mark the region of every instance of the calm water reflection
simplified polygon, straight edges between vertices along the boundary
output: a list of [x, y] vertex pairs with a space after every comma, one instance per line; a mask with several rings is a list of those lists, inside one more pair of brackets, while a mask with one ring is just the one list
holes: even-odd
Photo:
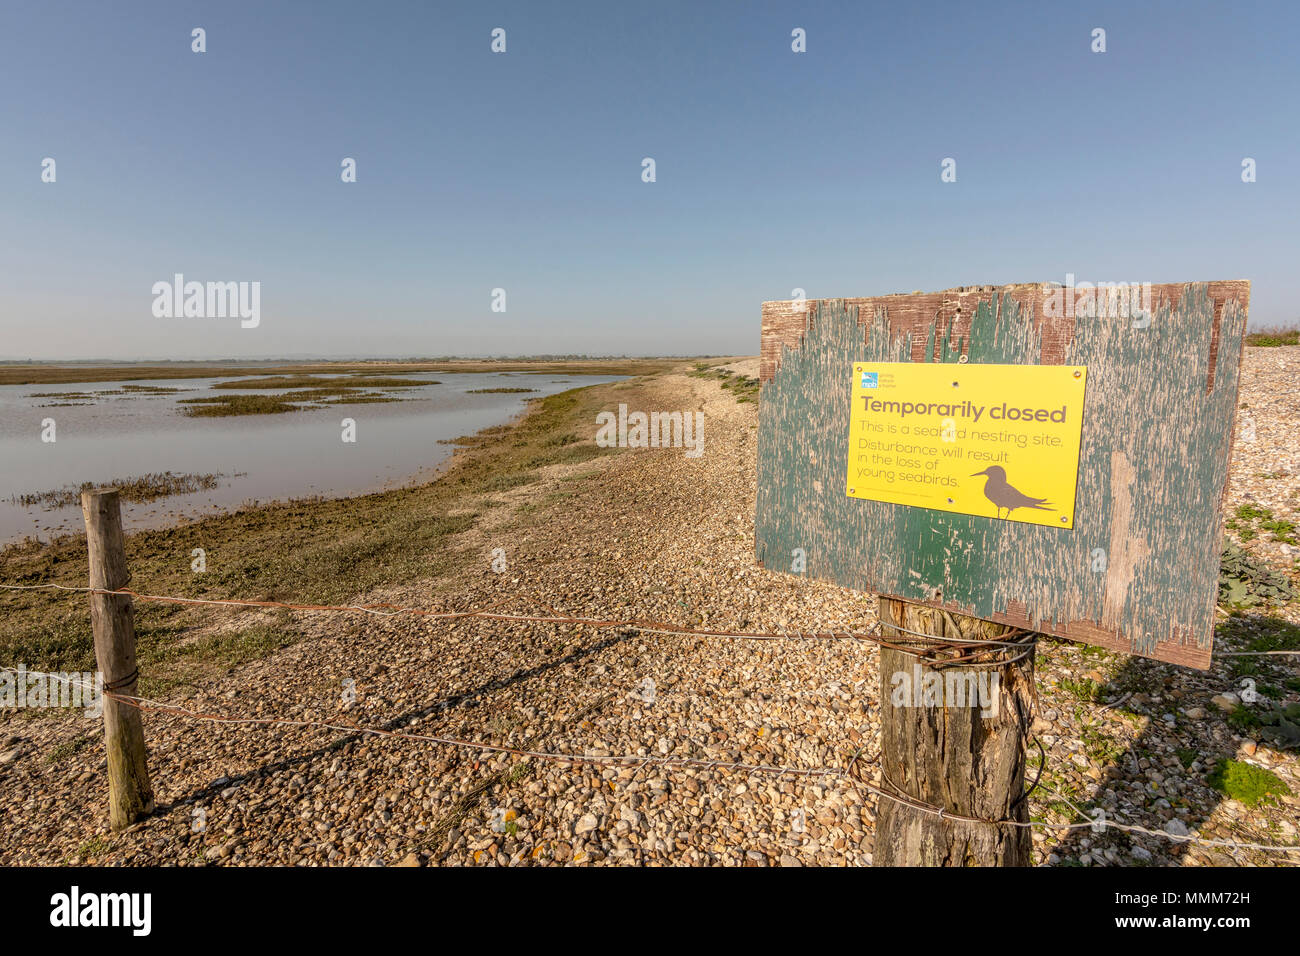
[[[278, 415], [202, 418], [186, 417], [177, 399], [246, 393], [235, 389], [212, 390], [212, 384], [230, 379], [179, 379], [117, 383], [0, 386], [0, 544], [33, 534], [42, 537], [83, 528], [78, 506], [54, 510], [10, 502], [11, 496], [156, 472], [224, 474], [219, 488], [142, 503], [123, 504], [127, 528], [154, 526], [235, 507], [249, 500], [271, 500], [314, 495], [341, 496], [396, 486], [429, 477], [453, 452], [443, 441], [508, 421], [523, 410], [528, 399], [583, 386], [620, 380], [624, 376], [506, 373], [437, 373], [410, 373], [417, 380], [436, 379], [440, 384], [382, 391], [408, 400], [395, 403], [338, 405]], [[100, 394], [88, 406], [48, 407], [51, 403], [79, 400], [34, 396], [36, 392], [114, 392], [124, 384], [182, 389], [170, 395]], [[356, 444], [343, 443], [340, 423], [345, 417], [356, 420]], [[507, 387], [536, 389], [529, 394], [470, 394], [470, 390]], [[42, 419], [55, 419], [57, 441], [41, 442]], [[259, 390], [247, 394], [279, 394], [281, 390]]]

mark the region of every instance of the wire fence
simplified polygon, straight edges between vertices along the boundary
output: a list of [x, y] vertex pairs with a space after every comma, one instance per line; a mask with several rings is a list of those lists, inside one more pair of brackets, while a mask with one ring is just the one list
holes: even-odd
[[[552, 624], [581, 624], [599, 628], [634, 628], [642, 632], [668, 636], [707, 637], [752, 640], [853, 640], [866, 641], [918, 656], [916, 648], [890, 642], [879, 636], [882, 627], [907, 635], [921, 644], [941, 650], [978, 646], [984, 648], [1024, 647], [1025, 637], [1036, 637], [1023, 629], [1013, 628], [1005, 637], [1019, 636], [1021, 640], [977, 639], [942, 637], [879, 621], [868, 631], [831, 631], [813, 632], [784, 629], [762, 632], [692, 628], [635, 618], [608, 619], [560, 614], [537, 599], [524, 596], [508, 598], [483, 608], [460, 611], [435, 611], [423, 608], [385, 603], [337, 605], [227, 599], [208, 599], [141, 593], [128, 588], [114, 590], [46, 583], [31, 585], [0, 584], [0, 589], [17, 591], [52, 590], [76, 593], [127, 596], [143, 602], [246, 608], [331, 612], [354, 612], [384, 617], [408, 614], [438, 620], [452, 620], [474, 618], [512, 622]], [[532, 601], [550, 612], [546, 616], [497, 613], [493, 609], [519, 600]], [[1300, 650], [1271, 650], [1247, 652], [1215, 652], [1216, 656], [1239, 656], [1300, 655]]]
[[[124, 596], [144, 602], [316, 612], [353, 612], [385, 617], [406, 614], [444, 621], [477, 619], [503, 622], [590, 626], [596, 629], [624, 628], [657, 635], [744, 640], [857, 641], [878, 645], [938, 663], [957, 661], [968, 664], [1011, 663], [1025, 656], [1038, 635], [1014, 628], [1000, 639], [982, 640], [937, 636], [879, 621], [868, 631], [734, 631], [686, 627], [638, 618], [599, 618], [561, 614], [537, 599], [509, 598], [480, 609], [441, 611], [383, 603], [335, 605], [225, 599], [206, 599], [141, 593], [130, 589], [108, 589], [47, 583], [31, 585], [0, 584], [0, 590], [21, 591], [52, 590], [61, 592]], [[757, 775], [844, 780], [874, 796], [934, 817], [966, 824], [1065, 831], [1088, 829], [1099, 832], [1109, 829], [1184, 844], [1228, 849], [1300, 854], [1300, 845], [1275, 845], [1211, 839], [1104, 819], [1072, 823], [981, 818], [956, 813], [909, 796], [895, 786], [884, 788], [864, 779], [865, 769], [859, 769], [858, 752], [846, 767], [805, 768], [691, 757], [656, 756], [643, 754], [597, 755], [553, 752], [464, 739], [331, 721], [207, 713], [121, 692], [136, 681], [134, 673], [128, 680], [102, 688], [102, 696], [145, 712], [202, 723], [311, 729], [416, 741], [480, 752], [572, 764], [669, 768], [706, 771], [722, 770]], [[520, 599], [533, 601], [547, 611], [545, 615], [508, 613], [495, 610]], [[27, 675], [80, 684], [82, 690], [95, 691], [75, 675], [24, 670]], [[981, 661], [978, 654], [1006, 654], [1016, 650], [1015, 657]], [[1060, 794], [1044, 788], [1082, 816], [1088, 815]], [[886, 627], [907, 637], [886, 640], [880, 633]], [[14, 668], [0, 668], [0, 673], [18, 673]], [[1039, 772], [1047, 765], [1046, 752]]]

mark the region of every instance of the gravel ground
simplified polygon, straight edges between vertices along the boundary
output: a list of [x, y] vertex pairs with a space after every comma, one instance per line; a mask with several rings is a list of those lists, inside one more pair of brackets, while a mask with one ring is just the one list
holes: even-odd
[[[206, 722], [149, 712], [144, 720], [159, 813], [118, 836], [106, 833], [104, 760], [98, 722], [57, 712], [0, 714], [0, 863], [363, 865], [565, 864], [860, 865], [871, 863], [875, 802], [854, 777], [876, 783], [878, 726], [875, 651], [854, 641], [730, 641], [578, 626], [304, 613], [310, 638], [167, 701], [206, 713], [344, 723], [573, 755], [646, 757], [635, 765], [583, 764], [324, 729]], [[461, 610], [504, 600], [517, 612], [545, 605], [573, 615], [646, 618], [726, 629], [866, 630], [875, 620], [871, 596], [760, 570], [753, 554], [757, 405], [738, 402], [712, 379], [672, 374], [604, 388], [611, 409], [704, 409], [705, 452], [693, 460], [678, 450], [640, 450], [546, 470], [544, 480], [509, 491], [459, 543], [483, 557], [448, 580], [413, 582], [363, 599]], [[1034, 728], [1049, 756], [1031, 814], [1054, 825], [1077, 819], [1066, 802], [1148, 828], [1241, 842], [1299, 845], [1297, 797], [1252, 809], [1211, 789], [1204, 778], [1216, 759], [1227, 756], [1273, 770], [1300, 795], [1297, 753], [1238, 730], [1225, 719], [1239, 681], [1225, 660], [1203, 673], [1044, 639], [1038, 654], [1039, 709]], [[1300, 455], [1295, 384], [1300, 348], [1248, 349], [1241, 402], [1255, 439], [1237, 441], [1229, 508], [1253, 501], [1297, 521]], [[1035, 831], [1035, 862], [1093, 865], [1295, 865], [1300, 854], [1191, 846], [1153, 837], [1046, 828]], [[692, 758], [838, 772], [817, 777], [664, 766], [662, 758]], [[1295, 576], [1295, 556], [1260, 534], [1245, 546]], [[1294, 682], [1297, 658], [1270, 658], [1257, 679]], [[756, 359], [731, 366], [756, 375]], [[1078, 690], [1089, 679], [1101, 689], [1094, 695]], [[1278, 614], [1300, 620], [1295, 602]], [[216, 618], [257, 613], [221, 610]], [[491, 566], [500, 547], [505, 569]]]

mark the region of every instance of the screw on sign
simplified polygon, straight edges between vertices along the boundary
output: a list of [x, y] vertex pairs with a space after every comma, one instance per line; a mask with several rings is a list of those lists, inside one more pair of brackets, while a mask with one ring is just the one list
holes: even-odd
[[786, 571], [792, 548], [806, 548], [804, 575], [879, 594], [881, 626], [882, 787], [897, 798], [879, 803], [874, 861], [878, 865], [1029, 865], [1030, 842], [1025, 772], [1027, 731], [1032, 719], [1035, 634], [1044, 633], [1185, 666], [1209, 667], [1219, 572], [1221, 505], [1227, 480], [1249, 297], [1248, 281], [1143, 286], [1141, 322], [1116, 307], [1115, 289], [1035, 284], [957, 288], [938, 293], [763, 303], [756, 538], [759, 561], [773, 571]]

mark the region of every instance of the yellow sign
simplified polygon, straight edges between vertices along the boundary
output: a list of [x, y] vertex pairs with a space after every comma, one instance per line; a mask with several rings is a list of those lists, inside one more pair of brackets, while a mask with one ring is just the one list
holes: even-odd
[[862, 363], [854, 364], [846, 488], [848, 496], [917, 507], [1072, 529], [1087, 368], [1083, 366], [1001, 365], [932, 363]]

